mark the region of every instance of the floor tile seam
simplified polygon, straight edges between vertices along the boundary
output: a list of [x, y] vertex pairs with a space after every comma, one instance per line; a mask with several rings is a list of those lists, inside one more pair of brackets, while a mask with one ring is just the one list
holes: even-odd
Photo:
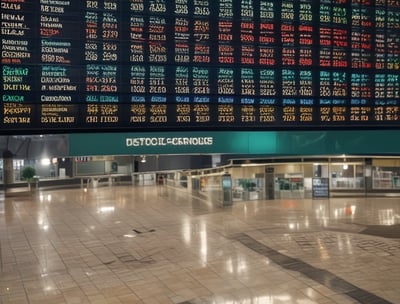
[[[203, 288], [209, 292], [212, 293], [212, 291], [205, 285], [192, 273], [193, 269], [185, 267], [184, 267], [180, 270], [184, 271], [187, 276], [191, 278], [191, 280], [200, 286], [200, 288]], [[182, 302], [176, 303], [179, 304], [196, 304], [200, 303], [196, 300], [190, 299], [192, 300], [187, 300]], [[213, 272], [217, 277], [219, 275], [213, 267], [209, 267], [209, 270]], [[204, 298], [201, 303], [203, 304], [210, 303], [212, 303], [210, 301], [204, 302]]]
[[[236, 235], [235, 239], [246, 247], [258, 253], [258, 254], [266, 256], [281, 267], [285, 269], [298, 272], [318, 283], [340, 294], [344, 294], [356, 300], [360, 303], [394, 304], [376, 295], [358, 287], [337, 276], [333, 273], [329, 271], [315, 267], [299, 259], [284, 255], [278, 251], [267, 246], [254, 239], [245, 233], [241, 233]], [[316, 274], [324, 274], [325, 278], [321, 278]], [[332, 286], [332, 283], [340, 284], [343, 286]]]

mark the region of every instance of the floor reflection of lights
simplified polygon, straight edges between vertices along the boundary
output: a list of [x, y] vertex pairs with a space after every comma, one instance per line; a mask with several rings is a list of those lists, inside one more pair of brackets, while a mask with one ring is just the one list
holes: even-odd
[[[0, 303], [25, 303], [62, 304], [71, 303], [79, 298], [83, 302], [98, 301], [144, 303], [271, 304], [291, 303], [298, 304], [341, 303], [351, 302], [351, 298], [324, 284], [323, 278], [342, 279], [393, 303], [400, 303], [397, 274], [390, 270], [399, 268], [400, 248], [397, 241], [360, 234], [365, 224], [390, 226], [400, 222], [398, 200], [376, 199], [332, 199], [325, 201], [301, 200], [284, 204], [279, 200], [235, 203], [227, 209], [217, 204], [210, 209], [210, 201], [202, 202], [182, 191], [168, 190], [168, 196], [159, 194], [155, 187], [122, 187], [81, 190], [51, 191], [24, 200], [12, 199], [0, 203], [0, 236], [2, 259], [0, 281]], [[245, 234], [260, 243], [253, 249], [238, 241], [236, 235]], [[322, 280], [316, 281], [306, 275], [308, 269]], [[281, 260], [285, 261], [289, 268], [279, 264]]]

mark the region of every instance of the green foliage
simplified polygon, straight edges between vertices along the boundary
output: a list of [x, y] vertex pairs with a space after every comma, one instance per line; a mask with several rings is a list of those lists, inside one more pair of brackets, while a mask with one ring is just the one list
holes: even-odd
[[36, 172], [35, 168], [28, 166], [22, 170], [22, 177], [29, 182], [31, 182], [36, 174]]
[[245, 179], [240, 179], [239, 182], [239, 186], [240, 186], [244, 189], [242, 190], [249, 191], [254, 191], [255, 186], [256, 188], [256, 183], [252, 182], [251, 180]]

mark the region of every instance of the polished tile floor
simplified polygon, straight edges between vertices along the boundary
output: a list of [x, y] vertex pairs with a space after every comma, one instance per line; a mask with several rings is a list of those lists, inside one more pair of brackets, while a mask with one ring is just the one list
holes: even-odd
[[91, 189], [77, 189], [41, 191], [32, 196], [0, 197], [0, 303], [61, 303], [126, 304], [137, 303], [222, 304], [341, 303], [400, 303], [400, 198], [353, 198], [257, 201], [235, 203], [232, 207], [221, 207], [203, 198], [195, 197], [179, 189], [157, 186], [138, 187], [116, 186]]

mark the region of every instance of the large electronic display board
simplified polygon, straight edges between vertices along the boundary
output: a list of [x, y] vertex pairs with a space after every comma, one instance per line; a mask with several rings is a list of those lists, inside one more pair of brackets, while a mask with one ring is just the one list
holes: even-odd
[[1, 96], [0, 133], [27, 132], [130, 130], [190, 129], [195, 130], [220, 129], [251, 129], [270, 130], [296, 127], [307, 128], [397, 127], [399, 123], [400, 85], [400, 1], [388, 0], [301, 0], [295, 1], [229, 0], [1, 0]]

